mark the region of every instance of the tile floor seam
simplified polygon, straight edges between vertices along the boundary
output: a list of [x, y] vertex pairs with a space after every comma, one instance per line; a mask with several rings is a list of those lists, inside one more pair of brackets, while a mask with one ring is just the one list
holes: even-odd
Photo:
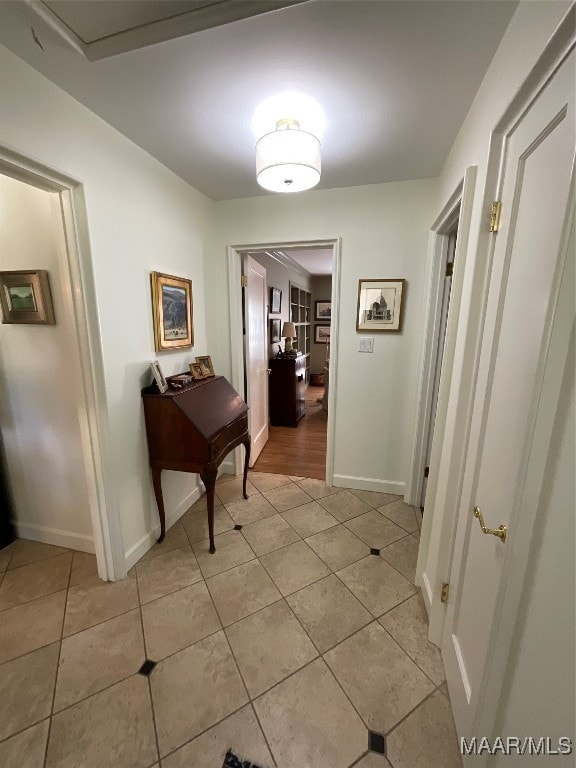
[[267, 736], [262, 723], [254, 706], [254, 702], [251, 700], [249, 704], [255, 717], [268, 749], [272, 759], [275, 768], [277, 768], [278, 764], [274, 752], [270, 743]]
[[52, 695], [52, 700], [50, 710], [48, 727], [45, 746], [43, 766], [47, 766], [48, 752], [52, 730], [54, 711], [54, 707], [60, 667], [60, 662], [62, 650], [62, 644], [63, 638], [61, 637], [59, 641], [58, 656], [56, 665], [53, 690]]
[[[302, 623], [292, 607], [285, 597], [282, 598], [302, 629], [316, 650], [317, 654], [318, 654], [317, 658], [322, 656], [322, 651], [318, 647], [311, 636], [306, 629]], [[306, 590], [306, 587], [302, 588]], [[291, 594], [296, 594], [295, 592]]]
[[273, 602], [266, 605], [258, 608], [245, 615], [240, 618], [235, 620], [232, 623], [224, 625], [222, 622], [222, 629], [225, 631], [251, 616], [253, 616], [263, 610], [272, 606], [285, 599], [281, 594], [280, 597], [274, 600]]
[[[418, 591], [402, 599], [400, 602], [389, 608], [377, 617], [376, 616], [377, 620], [381, 619], [381, 618], [397, 608], [401, 605], [408, 601], [418, 594]], [[419, 587], [416, 587], [416, 591], [420, 589]]]
[[[76, 551], [66, 548], [62, 548], [67, 550], [64, 552], [59, 552], [55, 554], [51, 554], [36, 560], [16, 566], [13, 568], [7, 567], [4, 573], [12, 572], [16, 571], [21, 568], [23, 568], [43, 562], [65, 554], [68, 552], [72, 552]], [[14, 554], [12, 554], [10, 562], [14, 559]], [[20, 539], [16, 539], [17, 542]]]
[[[408, 535], [412, 535], [418, 531], [418, 527], [416, 530], [408, 531], [401, 523], [397, 522], [391, 518], [388, 517], [385, 513], [380, 511], [380, 509], [376, 509], [384, 518], [398, 527], [403, 531], [405, 531]], [[390, 542], [393, 543], [395, 542]]]
[[[63, 587], [60, 587], [49, 592], [38, 595], [30, 599], [26, 599], [22, 601], [3, 609], [2, 608], [2, 613], [5, 610], [9, 610], [12, 608], [18, 607], [22, 605], [28, 604], [36, 600], [41, 598], [48, 597], [58, 592], [63, 591]], [[24, 568], [28, 566], [22, 566]]]
[[51, 717], [58, 716], [74, 707], [78, 704], [85, 702], [92, 698], [101, 694], [119, 684], [139, 675], [139, 672], [133, 672], [120, 678], [100, 689], [78, 699], [55, 712], [51, 712]]
[[147, 677], [147, 686], [150, 704], [152, 718], [152, 722], [154, 733], [154, 737], [156, 748], [157, 759], [151, 764], [153, 766], [157, 764], [161, 766], [160, 759], [160, 749], [157, 729], [155, 709], [153, 699], [151, 683], [151, 673]]
[[[231, 654], [235, 665], [243, 685], [248, 701], [245, 703], [251, 703], [252, 701], [248, 687], [241, 670], [240, 665], [237, 659], [231, 644], [228, 636], [224, 628], [222, 631]], [[242, 705], [245, 706], [246, 704]]]
[[[283, 597], [288, 597], [305, 588], [325, 578], [331, 574], [324, 574], [317, 578], [300, 588], [288, 593], [285, 595], [281, 593]], [[279, 591], [281, 591], [273, 577], [266, 567], [265, 563], [261, 563], [261, 564], [267, 572], [270, 577]], [[318, 557], [314, 551], [309, 547], [313, 554]], [[299, 542], [295, 542], [291, 545], [286, 546], [291, 546]], [[274, 553], [281, 551], [279, 550], [275, 550]], [[271, 552], [267, 554], [272, 554]], [[303, 539], [300, 541], [304, 541]]]
[[[393, 542], [385, 547], [380, 549], [380, 553], [379, 557], [382, 559], [391, 567], [401, 576], [411, 584], [416, 590], [420, 589], [415, 583], [415, 581], [407, 577], [398, 570], [392, 562], [383, 557], [382, 552], [387, 548], [397, 543], [400, 539], [394, 542]], [[409, 537], [404, 537], [400, 540], [403, 540]], [[416, 574], [414, 572], [414, 579], [416, 578]], [[412, 537], [412, 534], [407, 535]]]
[[[275, 604], [283, 601], [291, 611], [316, 650], [317, 654], [313, 659], [311, 659], [303, 665], [272, 685], [268, 688], [260, 692], [253, 697], [252, 697], [247, 689], [249, 700], [251, 704], [258, 698], [267, 693], [278, 685], [299, 672], [313, 662], [322, 657], [322, 653], [321, 653], [312, 639], [308, 634], [305, 629], [300, 623], [297, 616], [294, 613], [285, 597], [283, 597], [274, 603]], [[266, 606], [258, 610], [264, 610], [271, 606]], [[257, 611], [250, 615], [254, 615]], [[231, 648], [233, 655], [235, 654]], [[238, 620], [242, 622], [242, 619]], [[238, 661], [237, 664], [239, 668]], [[228, 636], [227, 638], [229, 643]]]
[[[428, 694], [415, 706], [403, 717], [388, 730], [384, 733], [386, 744], [390, 735], [404, 722], [439, 690], [443, 684], [442, 682]], [[390, 763], [395, 767], [388, 755], [386, 753], [386, 756]], [[448, 703], [451, 710], [451, 703], [448, 699]]]
[[[133, 606], [114, 615], [103, 620], [90, 625], [85, 627], [70, 634], [62, 636], [62, 640], [64, 640], [75, 636], [87, 630], [92, 629], [103, 624], [112, 619], [117, 618], [124, 615], [129, 612], [134, 610], [140, 606], [139, 602], [137, 606]], [[103, 582], [106, 583], [121, 583], [119, 582]]]
[[[161, 763], [182, 749], [187, 745], [191, 743], [222, 723], [230, 717], [236, 714], [246, 707], [251, 706], [252, 702], [248, 701], [243, 704], [220, 719], [196, 734], [194, 736], [158, 758]], [[157, 763], [153, 763], [154, 766]], [[122, 768], [119, 765], [118, 768]], [[214, 768], [220, 768], [218, 766]]]
[[[334, 573], [359, 602], [368, 610], [373, 618], [377, 620], [394, 608], [413, 597], [421, 589], [415, 585], [415, 584], [394, 568], [392, 564], [380, 557], [379, 557], [385, 561], [387, 565], [391, 567], [405, 580], [413, 587], [415, 591], [387, 610], [375, 617], [372, 612], [359, 596], [355, 595], [352, 591], [340, 576], [339, 571]], [[355, 562], [358, 562], [369, 557], [374, 557], [371, 554]], [[338, 569], [341, 571], [349, 566], [345, 566], [343, 569]]]
[[[432, 685], [437, 686], [436, 681], [433, 680], [410, 654], [394, 636], [383, 626], [379, 620], [382, 617], [378, 617], [377, 621], [384, 630], [389, 636], [392, 640], [408, 657], [412, 663], [416, 665], [421, 672], [422, 672]], [[445, 674], [444, 666], [442, 662], [443, 669]], [[440, 685], [445, 681], [443, 680]]]
[[354, 768], [359, 765], [362, 760], [370, 754], [372, 753], [369, 749], [365, 752], [357, 759], [351, 764], [346, 768]]
[[[319, 553], [313, 550], [318, 557], [322, 560], [331, 571], [332, 573], [336, 574], [337, 570], [342, 570], [347, 567], [363, 559], [369, 555], [364, 554], [356, 559], [337, 569], [333, 568]], [[316, 533], [310, 536], [303, 540], [307, 542], [307, 539], [312, 538], [320, 533], [324, 533], [326, 531], [332, 530], [340, 525], [345, 525], [342, 523], [338, 523], [338, 525], [332, 527]], [[365, 546], [369, 546], [359, 538], [355, 533], [345, 526], [348, 531], [362, 544]], [[308, 545], [313, 549], [310, 544]]]

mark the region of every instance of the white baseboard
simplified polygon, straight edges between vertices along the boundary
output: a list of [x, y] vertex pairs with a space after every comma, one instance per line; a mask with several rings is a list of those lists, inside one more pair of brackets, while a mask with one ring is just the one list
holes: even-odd
[[95, 554], [95, 548], [93, 538], [87, 535], [75, 533], [24, 522], [13, 520], [12, 523], [15, 529], [17, 537], [52, 545], [72, 549], [83, 552]]
[[230, 474], [236, 476], [236, 472], [235, 465], [233, 460], [227, 460], [222, 463], [219, 469], [219, 474]]
[[[147, 533], [134, 545], [125, 553], [126, 561], [126, 567], [129, 571], [155, 543], [160, 533], [160, 524], [158, 523], [153, 530]], [[199, 499], [205, 489], [198, 478], [199, 485], [178, 504], [176, 508], [166, 513], [166, 531]]]
[[333, 486], [361, 490], [365, 490], [400, 495], [404, 496], [405, 486], [405, 482], [389, 481], [362, 477], [334, 474], [333, 479]]

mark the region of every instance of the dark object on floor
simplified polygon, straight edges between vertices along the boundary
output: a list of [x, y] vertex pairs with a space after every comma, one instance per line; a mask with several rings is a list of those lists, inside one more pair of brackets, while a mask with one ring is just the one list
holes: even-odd
[[149, 676], [157, 664], [158, 663], [151, 660], [146, 659], [138, 671], [138, 673], [144, 676], [149, 677]]
[[370, 554], [372, 555], [379, 556], [380, 554], [380, 549], [378, 548], [370, 548]]
[[312, 373], [310, 376], [310, 385], [313, 386], [324, 386], [324, 374], [322, 373]]
[[374, 752], [385, 755], [385, 739], [384, 735], [374, 732], [370, 731], [368, 732], [369, 742], [368, 747], [370, 751]]
[[14, 512], [11, 494], [8, 485], [6, 465], [1, 433], [0, 436], [0, 550], [14, 541], [14, 530], [10, 520], [14, 518]]
[[231, 749], [229, 749], [226, 755], [222, 768], [259, 768], [261, 767], [247, 760], [244, 760], [233, 753]]

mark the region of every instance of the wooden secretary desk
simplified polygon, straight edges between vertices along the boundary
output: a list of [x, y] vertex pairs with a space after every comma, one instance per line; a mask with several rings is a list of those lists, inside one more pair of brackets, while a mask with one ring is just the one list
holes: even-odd
[[163, 541], [165, 534], [165, 514], [161, 483], [161, 473], [163, 469], [195, 473], [199, 474], [206, 488], [210, 552], [215, 553], [214, 534], [214, 494], [218, 467], [231, 450], [241, 444], [245, 446], [245, 457], [243, 477], [243, 497], [247, 499], [246, 485], [250, 451], [250, 436], [248, 430], [247, 405], [224, 377], [218, 376], [198, 381], [177, 389], [171, 388], [162, 395], [154, 384], [142, 390], [150, 463], [156, 500], [160, 516], [161, 532], [158, 541]]

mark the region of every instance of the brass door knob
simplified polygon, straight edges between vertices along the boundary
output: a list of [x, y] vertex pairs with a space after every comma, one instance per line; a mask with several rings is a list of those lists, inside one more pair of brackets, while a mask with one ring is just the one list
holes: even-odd
[[479, 507], [475, 505], [473, 514], [475, 518], [479, 520], [480, 525], [483, 534], [488, 534], [493, 535], [499, 538], [503, 544], [505, 543], [507, 534], [507, 526], [501, 525], [496, 529], [490, 529], [486, 527], [482, 513]]

